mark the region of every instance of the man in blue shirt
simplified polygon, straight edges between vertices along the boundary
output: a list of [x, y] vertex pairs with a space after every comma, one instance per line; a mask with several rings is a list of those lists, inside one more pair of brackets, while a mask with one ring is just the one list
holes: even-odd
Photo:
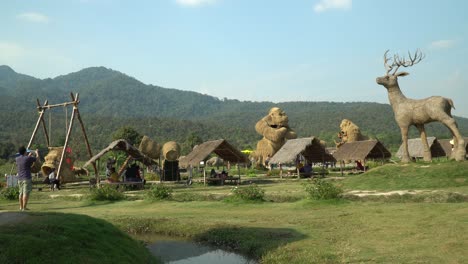
[[36, 157], [32, 157], [32, 152], [28, 153], [27, 154], [26, 149], [23, 145], [19, 149], [20, 156], [16, 157], [17, 173], [18, 177], [19, 193], [19, 202], [21, 211], [28, 210], [26, 206], [27, 206], [28, 201], [30, 193], [32, 190], [32, 182], [31, 167], [34, 162], [39, 158], [39, 154], [38, 150], [35, 151]]

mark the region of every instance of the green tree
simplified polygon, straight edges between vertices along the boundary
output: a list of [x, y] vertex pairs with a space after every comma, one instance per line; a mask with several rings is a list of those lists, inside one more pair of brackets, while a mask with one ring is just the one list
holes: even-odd
[[115, 131], [112, 135], [112, 139], [114, 140], [123, 139], [127, 140], [130, 144], [135, 145], [139, 144], [143, 136], [138, 133], [133, 127], [128, 126], [124, 126]]

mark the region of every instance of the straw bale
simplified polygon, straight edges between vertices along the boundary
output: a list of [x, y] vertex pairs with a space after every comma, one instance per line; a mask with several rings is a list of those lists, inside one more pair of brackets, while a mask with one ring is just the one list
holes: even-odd
[[[44, 157], [45, 161], [41, 168], [42, 173], [46, 176], [50, 174], [53, 169], [54, 168], [58, 169], [59, 164], [61, 155], [64, 147], [49, 147], [49, 153]], [[70, 182], [75, 180], [75, 176], [72, 170], [74, 161], [72, 157], [66, 152], [60, 173], [60, 181], [63, 183]], [[71, 162], [67, 165], [67, 160]]]
[[142, 139], [139, 146], [139, 150], [144, 154], [149, 157], [153, 159], [157, 159], [160, 157], [161, 147], [158, 143], [152, 140], [152, 139], [145, 135]]
[[168, 141], [170, 142], [167, 142], [163, 145], [162, 150], [163, 156], [165, 160], [174, 161], [178, 159], [180, 155], [180, 146], [177, 142], [173, 141]]

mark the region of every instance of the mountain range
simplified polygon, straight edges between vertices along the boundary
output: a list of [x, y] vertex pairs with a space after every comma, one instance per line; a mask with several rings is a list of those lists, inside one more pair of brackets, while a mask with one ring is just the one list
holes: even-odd
[[[254, 127], [256, 122], [268, 113], [269, 109], [274, 106], [281, 107], [288, 114], [291, 126], [297, 133], [299, 137], [316, 136], [326, 141], [331, 146], [339, 129], [339, 124], [343, 118], [350, 119], [360, 127], [363, 134], [376, 138], [394, 150], [401, 142], [399, 129], [396, 124], [391, 107], [387, 104], [368, 102], [308, 102], [302, 101], [281, 103], [242, 101], [231, 99], [223, 99], [195, 92], [170, 89], [152, 85], [147, 85], [132, 77], [120, 72], [103, 67], [93, 67], [53, 78], [40, 79], [15, 72], [11, 67], [4, 65], [0, 67], [0, 121], [1, 125], [0, 142], [10, 142], [15, 145], [27, 144], [37, 120], [36, 99], [43, 103], [46, 99], [51, 104], [70, 101], [70, 92], [79, 93], [80, 97], [79, 109], [84, 122], [92, 148], [96, 151], [110, 143], [112, 133], [123, 126], [130, 126], [143, 135], [147, 135], [159, 142], [174, 140], [182, 145], [184, 152], [189, 151], [188, 137], [198, 136], [202, 141], [224, 138], [240, 148], [254, 148], [261, 136], [256, 133]], [[45, 116], [52, 133], [53, 145], [62, 142], [65, 134], [66, 117], [70, 117], [71, 110], [55, 109]], [[434, 123], [427, 126], [428, 135], [443, 138], [450, 138], [449, 130], [440, 124]], [[468, 118], [455, 117], [463, 135], [468, 135]], [[81, 142], [79, 136], [74, 134], [72, 139], [77, 144]], [[35, 140], [45, 143], [39, 134]], [[415, 127], [411, 132], [411, 136], [417, 136]], [[79, 129], [74, 129], [74, 133], [80, 133]]]

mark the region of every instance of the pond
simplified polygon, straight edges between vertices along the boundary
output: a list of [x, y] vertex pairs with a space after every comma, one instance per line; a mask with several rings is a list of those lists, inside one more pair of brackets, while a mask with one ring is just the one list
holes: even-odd
[[209, 264], [221, 263], [226, 264], [253, 264], [257, 263], [256, 261], [235, 253], [226, 251], [224, 250], [202, 245], [195, 242], [164, 237], [157, 237], [159, 238], [148, 240], [153, 242], [149, 243], [147, 247], [153, 255], [159, 257], [164, 263], [177, 264], [194, 264], [198, 263]]

